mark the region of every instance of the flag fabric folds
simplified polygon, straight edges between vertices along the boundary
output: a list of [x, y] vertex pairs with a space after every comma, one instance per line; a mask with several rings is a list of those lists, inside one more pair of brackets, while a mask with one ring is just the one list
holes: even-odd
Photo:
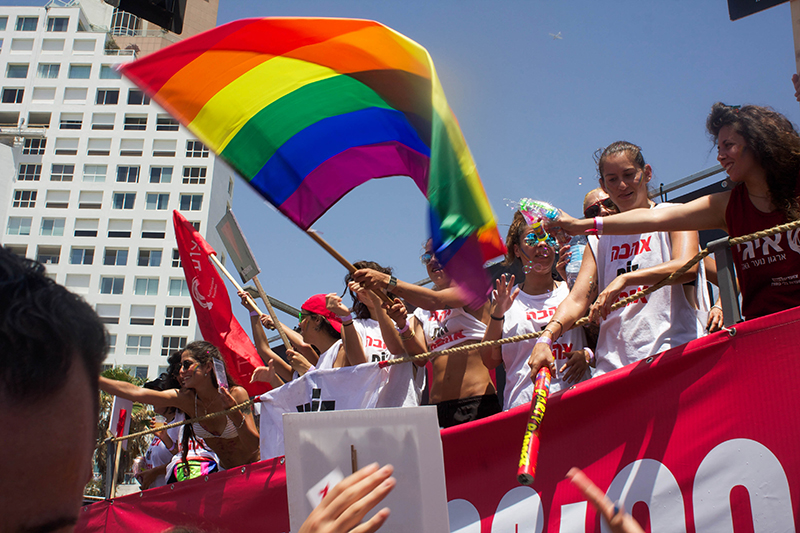
[[249, 383], [255, 367], [264, 366], [252, 342], [232, 313], [231, 304], [223, 280], [207, 256], [217, 253], [183, 216], [176, 209], [173, 213], [174, 229], [181, 262], [200, 330], [204, 339], [217, 347], [223, 356], [228, 373], [252, 396], [259, 395], [270, 389], [267, 383]]
[[311, 18], [263, 18], [236, 21], [180, 42], [123, 67], [121, 71], [235, 169], [253, 187], [303, 230], [308, 228], [348, 191], [370, 179], [399, 175], [410, 176], [430, 203], [429, 219], [434, 248], [447, 273], [477, 301], [485, 299], [489, 286], [481, 266], [506, 251], [474, 162], [455, 117], [450, 108], [428, 51], [413, 41], [380, 23], [366, 20]]
[[415, 373], [413, 364], [405, 364], [382, 368], [375, 362], [344, 368], [312, 371], [261, 396], [260, 441], [262, 459], [284, 455], [282, 414], [289, 412], [307, 412], [316, 411], [419, 406], [425, 373], [420, 369]]

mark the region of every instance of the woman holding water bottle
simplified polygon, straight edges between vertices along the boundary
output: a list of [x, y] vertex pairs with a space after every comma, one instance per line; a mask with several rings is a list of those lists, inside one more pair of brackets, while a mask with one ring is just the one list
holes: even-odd
[[[589, 241], [575, 285], [569, 295], [559, 306], [533, 350], [529, 363], [533, 371], [551, 363], [553, 356], [549, 344], [554, 343], [589, 309], [589, 319], [600, 323], [595, 375], [602, 374], [687, 342], [702, 335], [705, 325], [704, 313], [708, 308], [701, 267], [695, 266], [673, 282], [673, 286], [665, 287], [612, 312], [612, 304], [657, 282], [678, 269], [699, 251], [698, 234], [694, 231], [653, 232], [624, 236], [602, 235]], [[637, 209], [659, 209], [667, 204], [655, 205], [649, 198], [647, 185], [652, 177], [652, 168], [645, 163], [640, 147], [623, 141], [611, 144], [596, 157], [601, 186], [621, 212]], [[684, 288], [689, 282], [697, 282]]]
[[[506, 238], [507, 253], [505, 263], [510, 264], [520, 261], [524, 274], [523, 282], [514, 287], [515, 277], [503, 275], [496, 281], [489, 322], [483, 340], [487, 341], [539, 331], [548, 324], [557, 307], [570, 294], [566, 283], [553, 279], [552, 270], [556, 256], [554, 240], [528, 224], [523, 215], [517, 211]], [[506, 372], [503, 409], [507, 409], [528, 403], [532, 400], [533, 384], [527, 362], [536, 341], [530, 340], [481, 350], [481, 357], [485, 366], [491, 370], [503, 362]], [[590, 352], [584, 351], [585, 339], [583, 330], [579, 328], [566, 333], [553, 347], [556, 363], [556, 371], [551, 380], [551, 393], [590, 377], [586, 362]]]

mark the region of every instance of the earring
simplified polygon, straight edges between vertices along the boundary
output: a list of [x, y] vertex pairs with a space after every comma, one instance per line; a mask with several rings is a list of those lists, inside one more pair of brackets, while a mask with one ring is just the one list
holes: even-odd
[[206, 376], [208, 376], [208, 373], [203, 374]]

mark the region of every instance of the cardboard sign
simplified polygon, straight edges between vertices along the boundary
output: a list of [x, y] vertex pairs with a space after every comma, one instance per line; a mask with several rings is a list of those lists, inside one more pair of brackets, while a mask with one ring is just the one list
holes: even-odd
[[[119, 437], [130, 434], [129, 433], [133, 403], [129, 400], [114, 396], [112, 407], [111, 418], [109, 422], [108, 430], [112, 433], [114, 437]], [[121, 442], [123, 450], [127, 450], [127, 439]]]
[[217, 231], [221, 238], [223, 243], [241, 278], [243, 284], [248, 282], [260, 272], [260, 270], [245, 238], [232, 211], [228, 209], [225, 214], [216, 227]]
[[411, 531], [422, 533], [449, 533], [449, 528], [442, 448], [435, 406], [413, 408], [297, 413], [288, 413], [283, 415], [286, 455], [287, 491], [291, 530], [297, 531], [313, 509], [337, 482], [353, 472], [353, 457], [359, 468], [377, 461], [380, 465], [393, 464], [397, 485], [381, 504], [366, 515], [365, 520], [384, 507], [390, 507], [391, 514], [380, 533], [405, 533]]

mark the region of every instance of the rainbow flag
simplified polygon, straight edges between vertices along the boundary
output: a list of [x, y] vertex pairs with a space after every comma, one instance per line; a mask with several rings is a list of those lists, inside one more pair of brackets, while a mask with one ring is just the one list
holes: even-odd
[[260, 18], [232, 22], [173, 45], [123, 67], [122, 72], [236, 170], [258, 192], [302, 229], [307, 229], [346, 193], [369, 179], [401, 175], [410, 176], [429, 201], [431, 237], [440, 262], [459, 285], [469, 291], [473, 304], [485, 298], [489, 286], [481, 265], [506, 251], [470, 152], [447, 101], [428, 51], [413, 41], [380, 23], [366, 20], [313, 18]]

